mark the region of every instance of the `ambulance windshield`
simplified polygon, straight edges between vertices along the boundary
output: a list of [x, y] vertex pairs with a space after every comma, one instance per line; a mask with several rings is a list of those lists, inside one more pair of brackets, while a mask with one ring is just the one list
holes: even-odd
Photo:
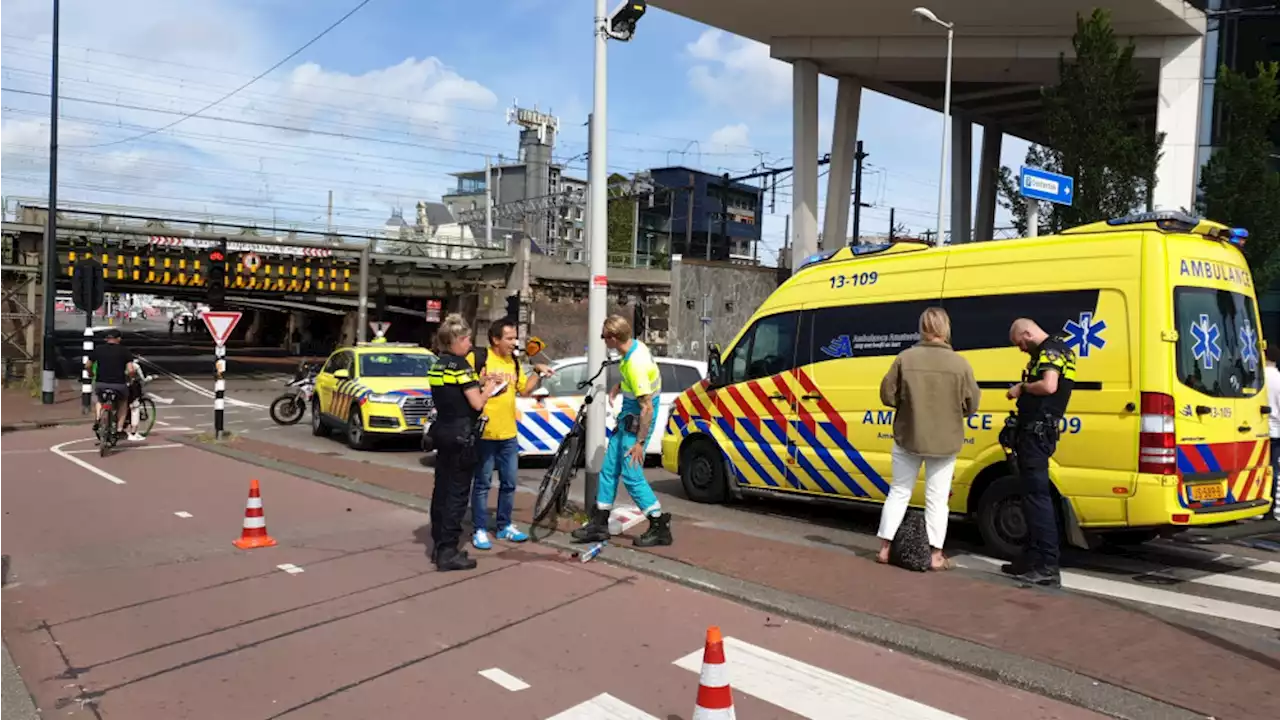
[[1174, 292], [1174, 305], [1178, 336], [1177, 347], [1177, 372], [1180, 381], [1188, 387], [1210, 396], [1223, 398], [1252, 396], [1262, 388], [1263, 378], [1260, 336], [1253, 299], [1245, 295], [1225, 290], [1200, 287], [1177, 287]]

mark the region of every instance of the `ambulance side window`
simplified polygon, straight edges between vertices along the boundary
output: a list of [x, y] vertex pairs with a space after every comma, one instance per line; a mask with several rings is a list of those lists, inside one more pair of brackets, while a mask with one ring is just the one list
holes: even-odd
[[729, 383], [736, 383], [768, 377], [792, 369], [795, 365], [795, 353], [799, 312], [789, 312], [763, 318], [757, 321], [734, 349], [729, 358]]

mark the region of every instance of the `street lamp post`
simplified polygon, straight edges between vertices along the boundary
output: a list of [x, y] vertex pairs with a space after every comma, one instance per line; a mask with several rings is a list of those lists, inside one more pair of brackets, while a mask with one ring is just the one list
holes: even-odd
[[[591, 117], [589, 139], [589, 250], [588, 325], [587, 344], [588, 366], [592, 373], [605, 361], [606, 349], [601, 333], [607, 310], [607, 159], [606, 155], [607, 59], [608, 22], [606, 0], [595, 0], [594, 31], [593, 111]], [[602, 468], [606, 433], [605, 412], [588, 413], [587, 440], [585, 451], [586, 473], [585, 503], [588, 511], [594, 511], [598, 476]], [[594, 387], [586, 389], [596, 397], [603, 388], [605, 379], [598, 379]]]
[[54, 404], [56, 385], [55, 364], [56, 346], [54, 338], [55, 326], [55, 288], [56, 280], [54, 270], [57, 263], [56, 235], [57, 227], [57, 198], [59, 67], [59, 46], [60, 4], [58, 0], [54, 0], [53, 5], [50, 127], [49, 156], [49, 179], [48, 202], [42, 273], [43, 310], [42, 389], [42, 405]]
[[[937, 218], [937, 245], [944, 245], [944, 211], [947, 186], [947, 167], [950, 142], [950, 109], [952, 74], [954, 24], [940, 20], [934, 12], [925, 7], [917, 7], [911, 12], [917, 17], [945, 28], [947, 32], [947, 45], [942, 126], [942, 142], [939, 183]], [[957, 239], [952, 237], [953, 242]]]

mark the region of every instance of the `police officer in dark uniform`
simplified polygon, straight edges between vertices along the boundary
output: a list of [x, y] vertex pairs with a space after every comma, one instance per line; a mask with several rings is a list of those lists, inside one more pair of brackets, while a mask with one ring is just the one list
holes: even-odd
[[1050, 458], [1056, 450], [1060, 423], [1065, 414], [1075, 381], [1076, 356], [1061, 337], [1051, 336], [1032, 320], [1022, 317], [1013, 323], [1010, 332], [1010, 342], [1031, 356], [1023, 375], [1023, 381], [1010, 388], [1006, 396], [1017, 401], [1017, 421], [1014, 442], [1017, 466], [1023, 485], [1023, 506], [1028, 528], [1028, 544], [1021, 559], [1002, 567], [1003, 572], [1015, 576], [1026, 586], [1060, 587], [1058, 526], [1052, 487], [1048, 471]]
[[498, 380], [495, 376], [482, 384], [465, 358], [472, 346], [471, 329], [459, 314], [451, 314], [444, 319], [436, 333], [435, 346], [439, 359], [427, 375], [437, 415], [429, 431], [436, 454], [434, 487], [430, 505], [431, 531], [433, 542], [432, 559], [439, 571], [466, 570], [475, 568], [477, 563], [458, 547], [462, 522], [470, 500], [471, 484], [478, 458], [476, 446], [481, 430], [480, 415]]

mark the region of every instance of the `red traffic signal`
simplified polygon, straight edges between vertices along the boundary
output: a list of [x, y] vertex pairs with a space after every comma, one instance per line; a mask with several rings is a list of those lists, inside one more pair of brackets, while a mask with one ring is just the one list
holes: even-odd
[[209, 260], [212, 262], [221, 262], [225, 261], [224, 253], [218, 250], [214, 250], [209, 253]]

